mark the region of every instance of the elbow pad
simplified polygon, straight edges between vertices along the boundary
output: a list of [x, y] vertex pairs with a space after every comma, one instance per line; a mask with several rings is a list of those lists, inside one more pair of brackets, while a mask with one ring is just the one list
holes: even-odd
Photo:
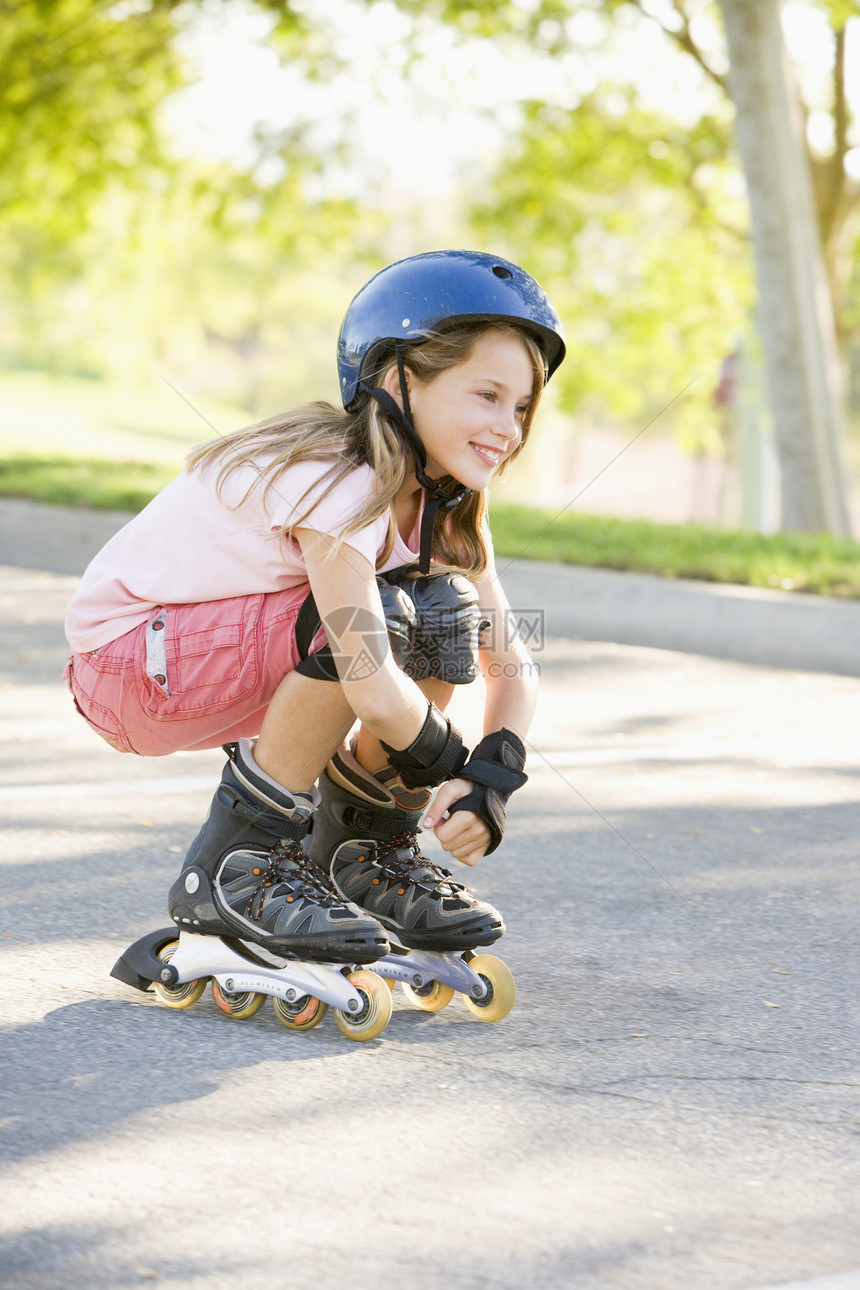
[[506, 804], [511, 794], [528, 781], [524, 771], [525, 747], [517, 735], [505, 728], [482, 738], [458, 773], [460, 777], [470, 780], [473, 784], [473, 790], [449, 807], [449, 814], [461, 810], [471, 810], [486, 823], [491, 832], [491, 842], [486, 855], [495, 850], [502, 840], [506, 816]]
[[383, 742], [382, 746], [388, 756], [391, 766], [397, 771], [402, 782], [406, 788], [433, 787], [459, 774], [468, 756], [460, 733], [442, 713], [431, 703], [423, 726], [416, 739], [406, 749], [396, 750]]

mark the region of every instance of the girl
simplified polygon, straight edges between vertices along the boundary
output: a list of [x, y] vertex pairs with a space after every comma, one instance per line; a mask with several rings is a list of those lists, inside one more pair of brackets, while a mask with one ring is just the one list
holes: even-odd
[[[486, 513], [486, 488], [525, 443], [543, 386], [565, 356], [562, 324], [536, 280], [515, 265], [480, 252], [444, 251], [409, 257], [381, 271], [355, 297], [344, 319], [337, 352], [343, 411], [318, 401], [203, 445], [191, 454], [186, 470], [110, 541], [91, 563], [69, 607], [66, 628], [73, 652], [65, 674], [82, 716], [116, 749], [148, 756], [224, 745], [229, 758], [207, 817], [169, 894], [173, 921], [190, 931], [239, 937], [282, 955], [327, 961], [372, 962], [387, 952], [389, 937], [408, 947], [456, 951], [493, 943], [505, 930], [499, 913], [421, 855], [416, 839], [422, 823], [454, 858], [471, 866], [500, 843], [508, 795], [525, 781], [523, 743], [536, 699], [526, 651], [510, 630], [508, 608], [495, 574]], [[444, 712], [456, 685], [473, 679], [477, 657], [488, 681], [483, 737], [470, 756]], [[342, 742], [359, 720], [351, 746]]]

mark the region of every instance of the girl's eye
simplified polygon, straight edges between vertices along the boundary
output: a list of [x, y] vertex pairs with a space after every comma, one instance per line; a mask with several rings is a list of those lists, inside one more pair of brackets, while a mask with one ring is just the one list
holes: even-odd
[[496, 397], [495, 392], [491, 391], [481, 391], [481, 397], [489, 401], [494, 401]]

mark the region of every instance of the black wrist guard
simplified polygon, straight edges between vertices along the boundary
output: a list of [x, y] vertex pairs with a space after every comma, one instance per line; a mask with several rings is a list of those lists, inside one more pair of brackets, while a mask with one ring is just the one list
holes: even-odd
[[449, 807], [449, 814], [461, 810], [473, 810], [488, 826], [491, 833], [491, 842], [486, 854], [495, 850], [502, 840], [505, 822], [505, 806], [512, 792], [524, 785], [528, 781], [523, 769], [525, 762], [525, 747], [517, 735], [505, 728], [482, 738], [458, 773], [460, 777], [470, 780], [474, 786], [471, 792]]
[[396, 750], [383, 742], [382, 747], [388, 755], [391, 766], [397, 771], [404, 786], [408, 788], [433, 787], [458, 775], [466, 760], [467, 754], [460, 733], [442, 713], [431, 702], [428, 706], [427, 717], [417, 738], [406, 749]]

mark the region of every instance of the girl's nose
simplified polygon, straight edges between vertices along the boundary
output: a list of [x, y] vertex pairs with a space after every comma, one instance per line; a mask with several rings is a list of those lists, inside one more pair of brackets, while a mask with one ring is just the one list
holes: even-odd
[[518, 415], [515, 409], [506, 410], [502, 408], [493, 431], [506, 442], [517, 440], [521, 435], [522, 429]]

